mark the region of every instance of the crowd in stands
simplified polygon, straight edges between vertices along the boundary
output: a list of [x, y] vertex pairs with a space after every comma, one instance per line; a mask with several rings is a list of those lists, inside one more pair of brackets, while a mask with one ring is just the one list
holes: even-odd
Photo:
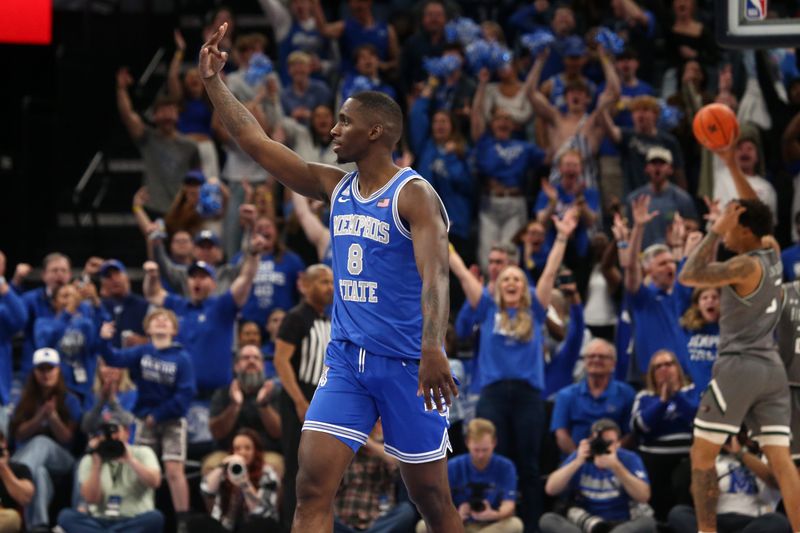
[[[689, 490], [692, 425], [701, 395], [709, 387], [719, 339], [720, 291], [685, 287], [678, 279], [683, 263], [727, 202], [738, 197], [732, 175], [742, 172], [787, 238], [781, 255], [787, 283], [800, 274], [800, 245], [788, 241], [800, 232], [800, 186], [791, 209], [786, 198], [793, 175], [800, 178], [800, 58], [794, 50], [722, 50], [713, 39], [712, 2], [644, 0], [506, 2], [510, 16], [488, 18], [494, 11], [445, 0], [395, 3], [415, 24], [396, 28], [385, 15], [392, 2], [348, 0], [342, 12], [329, 12], [319, 0], [260, 0], [275, 40], [236, 28], [236, 14], [224, 6], [209, 14], [205, 38], [225, 21], [230, 26], [220, 47], [231, 54], [223, 80], [269, 135], [309, 161], [337, 165], [330, 137], [340, 103], [361, 90], [383, 91], [402, 104], [407, 122], [394, 162], [415, 168], [439, 193], [450, 217], [451, 325], [446, 352], [463, 391], [450, 410], [449, 480], [455, 504], [468, 532], [696, 532]], [[98, 250], [81, 268], [55, 250], [43, 259], [40, 280], [32, 278], [30, 264], [0, 265], [0, 531], [210, 531], [287, 531], [294, 513], [298, 449], [304, 416], [323, 371], [334, 292], [327, 206], [285, 190], [238, 146], [213, 112], [194, 60], [202, 42], [186, 42], [177, 29], [166, 85], [149, 109], [135, 109], [128, 93], [135, 76], [122, 66], [116, 76], [116, 100], [120, 119], [144, 161], [143, 182], [131, 205], [149, 255], [140, 294], [132, 286], [128, 266]], [[384, 453], [380, 422], [346, 472], [335, 506], [335, 532], [406, 532], [427, 530], [402, 487], [395, 458]], [[717, 460], [719, 531], [789, 532], [773, 476], [744, 428]], [[742, 134], [731, 148], [713, 154], [693, 140], [693, 115], [708, 102], [721, 102], [737, 112]], [[497, 52], [482, 56], [476, 42]]]

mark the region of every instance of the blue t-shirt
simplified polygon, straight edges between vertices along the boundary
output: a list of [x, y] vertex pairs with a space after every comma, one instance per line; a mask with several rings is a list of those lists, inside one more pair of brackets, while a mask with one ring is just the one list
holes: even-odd
[[783, 265], [784, 281], [794, 281], [800, 274], [800, 244], [795, 244], [784, 249], [781, 254], [781, 258]]
[[549, 398], [565, 387], [573, 384], [573, 371], [576, 363], [579, 358], [584, 336], [585, 323], [584, 318], [584, 309], [582, 305], [572, 303], [570, 307], [566, 337], [563, 342], [559, 344], [555, 352], [545, 366], [545, 398]]
[[[630, 521], [630, 505], [632, 500], [618, 479], [611, 470], [598, 468], [594, 463], [586, 461], [571, 479], [569, 486], [575, 497], [575, 503], [593, 515], [598, 516], [607, 521]], [[621, 448], [616, 451], [619, 460], [630, 473], [639, 479], [649, 483], [648, 475], [641, 459], [636, 453]], [[564, 462], [562, 466], [574, 460], [577, 455], [574, 451]]]
[[[279, 260], [271, 253], [266, 253], [261, 256], [258, 268], [249, 298], [241, 310], [241, 320], [246, 321], [253, 321], [264, 327], [271, 312], [277, 308], [288, 310], [297, 304], [299, 297], [297, 289], [297, 280], [306, 267], [299, 256], [293, 252], [285, 250]], [[234, 259], [234, 264], [242, 258], [240, 253]]]
[[[474, 320], [480, 324], [481, 333], [479, 353], [480, 360], [480, 371], [477, 377], [481, 388], [496, 382], [510, 379], [523, 380], [540, 391], [544, 390], [544, 367], [542, 325], [546, 319], [546, 311], [539, 302], [534, 291], [530, 291], [531, 297], [531, 313], [533, 325], [531, 339], [520, 341], [501, 328], [499, 308], [485, 288], [476, 309]], [[513, 320], [517, 314], [517, 309], [508, 309], [509, 318]]]
[[196, 99], [187, 98], [182, 102], [183, 108], [178, 119], [177, 128], [181, 133], [188, 134], [197, 133], [212, 137], [211, 123], [213, 110], [208, 102], [204, 98]]
[[0, 404], [5, 405], [9, 404], [11, 386], [13, 375], [12, 347], [11, 341], [15, 334], [25, 327], [28, 315], [24, 302], [10, 286], [8, 291], [4, 296], [0, 296]]
[[290, 84], [281, 92], [281, 102], [285, 114], [290, 117], [296, 108], [305, 108], [311, 111], [320, 105], [330, 105], [332, 98], [332, 94], [330, 89], [325, 82], [314, 79], [310, 79], [309, 84], [305, 92], [301, 94], [296, 93]]
[[630, 426], [630, 415], [636, 392], [626, 383], [612, 379], [603, 393], [597, 399], [590, 393], [586, 379], [580, 382], [569, 386], [561, 390], [556, 396], [551, 422], [550, 430], [554, 432], [558, 429], [565, 429], [569, 431], [572, 439], [576, 444], [590, 435], [590, 429], [592, 424], [601, 418], [609, 418], [615, 421], [625, 433]]
[[364, 26], [351, 17], [345, 19], [344, 31], [339, 39], [339, 43], [341, 55], [341, 72], [346, 74], [354, 71], [355, 60], [354, 53], [359, 46], [366, 44], [372, 44], [377, 49], [379, 60], [384, 61], [388, 60], [389, 50], [389, 28], [386, 22], [375, 20], [373, 25], [369, 27]]
[[688, 357], [687, 373], [699, 392], [704, 391], [711, 379], [713, 365], [717, 358], [718, 353], [717, 350], [719, 341], [720, 331], [718, 322], [717, 323], [707, 324], [698, 330], [692, 331], [684, 330], [687, 339]]
[[486, 133], [478, 141], [473, 153], [475, 157], [475, 165], [479, 176], [485, 178], [492, 178], [501, 182], [504, 186], [524, 189], [528, 173], [533, 171], [541, 165], [546, 154], [535, 144], [515, 139], [503, 140], [496, 140], [490, 133]]
[[143, 322], [149, 308], [149, 303], [142, 296], [132, 293], [121, 299], [111, 298], [102, 298], [102, 305], [106, 313], [115, 322], [115, 333], [111, 343], [116, 347], [121, 347], [121, 335], [123, 331], [131, 331], [139, 335], [144, 335]]
[[686, 337], [679, 323], [680, 318], [691, 303], [691, 288], [684, 286], [676, 281], [671, 292], [660, 290], [654, 284], [647, 285], [643, 283], [635, 294], [625, 293], [633, 320], [634, 344], [637, 367], [641, 374], [646, 373], [652, 354], [661, 349], [669, 350], [676, 354], [684, 370], [688, 372], [688, 351]]
[[233, 375], [233, 361], [231, 355], [231, 349], [233, 345], [234, 326], [238, 310], [230, 290], [220, 295], [210, 297], [195, 305], [189, 299], [174, 295], [169, 295], [165, 298], [164, 307], [175, 312], [179, 319], [179, 330], [177, 339], [188, 353], [192, 362], [197, 390], [208, 392], [229, 384]]
[[195, 382], [192, 363], [188, 354], [178, 343], [159, 350], [150, 343], [130, 348], [114, 349], [108, 341], [101, 345], [102, 355], [109, 365], [129, 369], [131, 378], [137, 386], [136, 403], [132, 411], [138, 418], [143, 419], [151, 415], [159, 422], [185, 417], [195, 393]]
[[469, 454], [463, 454], [452, 458], [447, 462], [448, 476], [454, 503], [456, 507], [469, 501], [472, 493], [470, 484], [485, 484], [484, 497], [494, 509], [498, 509], [504, 500], [516, 501], [517, 475], [516, 468], [512, 461], [494, 452], [485, 470], [478, 470], [473, 464]]
[[[588, 228], [581, 220], [570, 239], [574, 244], [576, 253], [581, 257], [587, 256], [590, 242]], [[559, 182], [555, 187], [558, 193], [558, 199], [555, 209], [554, 214], [560, 218], [564, 215], [568, 208], [574, 205], [576, 199], [575, 195], [567, 193]], [[589, 209], [596, 213], [600, 213], [600, 196], [598, 191], [593, 188], [585, 188], [583, 192], [586, 203]], [[546, 208], [549, 202], [549, 199], [545, 192], [540, 190], [533, 211], [534, 216], [538, 212]], [[551, 224], [547, 234], [547, 244], [548, 248], [552, 248], [557, 232]]]

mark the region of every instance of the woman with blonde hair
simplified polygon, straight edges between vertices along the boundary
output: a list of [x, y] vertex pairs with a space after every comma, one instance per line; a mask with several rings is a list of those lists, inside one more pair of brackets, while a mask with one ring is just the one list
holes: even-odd
[[521, 505], [523, 522], [537, 524], [541, 510], [542, 497], [539, 476], [539, 454], [546, 427], [542, 392], [544, 388], [543, 327], [546, 317], [546, 310], [550, 302], [555, 278], [562, 261], [567, 240], [577, 225], [577, 212], [571, 208], [562, 219], [554, 218], [557, 236], [535, 290], [529, 288], [526, 274], [518, 266], [509, 265], [501, 271], [495, 283], [494, 295], [490, 295], [451, 247], [450, 263], [452, 272], [459, 280], [474, 314], [473, 320], [481, 329], [477, 377], [480, 390], [476, 416], [490, 420], [497, 427], [497, 452], [515, 462], [519, 478], [518, 484], [522, 497]]
[[699, 398], [695, 387], [685, 375], [675, 354], [667, 350], [658, 350], [651, 358], [646, 377], [646, 388], [637, 394], [632, 411], [632, 429], [638, 440], [638, 451], [645, 465], [650, 478], [652, 494], [650, 503], [658, 520], [665, 521], [670, 509], [679, 502], [689, 501], [688, 488], [689, 477], [679, 475], [687, 472], [679, 467], [682, 462], [687, 466], [692, 437], [692, 423], [698, 408]]
[[717, 358], [717, 348], [719, 340], [720, 288], [695, 288], [692, 294], [691, 304], [679, 321], [687, 337], [688, 358], [685, 369], [699, 393], [706, 389], [711, 379], [713, 365]]

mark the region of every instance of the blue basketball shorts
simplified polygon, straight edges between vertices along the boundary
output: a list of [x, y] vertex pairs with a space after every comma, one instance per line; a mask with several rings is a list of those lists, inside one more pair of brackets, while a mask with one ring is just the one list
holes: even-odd
[[303, 431], [313, 430], [331, 434], [347, 445], [355, 452], [365, 443], [378, 418], [382, 421], [385, 452], [404, 463], [425, 463], [445, 458], [451, 448], [448, 436], [448, 408], [442, 412], [425, 410], [423, 398], [417, 396], [419, 362], [411, 359], [405, 360], [376, 355], [347, 342], [331, 341], [327, 349], [324, 371], [306, 414]]

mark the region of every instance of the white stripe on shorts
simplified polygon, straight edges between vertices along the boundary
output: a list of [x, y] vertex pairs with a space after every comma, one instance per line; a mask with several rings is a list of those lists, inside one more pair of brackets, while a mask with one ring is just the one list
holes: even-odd
[[317, 431], [352, 440], [361, 443], [362, 445], [366, 443], [368, 435], [359, 431], [344, 427], [317, 421], [306, 420], [303, 425], [302, 429], [303, 431], [310, 430]]
[[414, 464], [432, 462], [446, 457], [448, 450], [452, 451], [447, 430], [445, 428], [440, 446], [438, 449], [427, 452], [417, 453], [403, 453], [394, 447], [384, 443], [384, 449], [387, 454], [396, 458], [402, 462]]
[[727, 411], [727, 404], [718, 385], [714, 379], [712, 379], [709, 384], [713, 394], [723, 414]]
[[700, 428], [708, 431], [712, 431], [721, 432], [734, 435], [738, 433], [741, 428], [733, 425], [720, 423], [710, 422], [696, 418], [695, 417], [694, 424], [695, 428]]

